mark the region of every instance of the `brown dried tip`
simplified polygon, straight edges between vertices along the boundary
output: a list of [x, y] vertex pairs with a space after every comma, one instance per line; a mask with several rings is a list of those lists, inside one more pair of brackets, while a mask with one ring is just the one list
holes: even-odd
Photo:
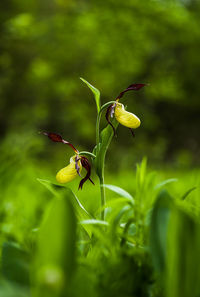
[[48, 136], [48, 138], [55, 142], [61, 142], [68, 145], [77, 153], [78, 153], [78, 150], [69, 142], [63, 139], [62, 136], [59, 135], [59, 134], [48, 132], [39, 132], [42, 134], [46, 136]]
[[148, 85], [146, 84], [140, 83], [136, 84], [138, 83], [134, 84], [132, 84], [129, 86], [123, 91], [122, 91], [116, 99], [120, 99], [127, 91], [131, 91], [132, 90], [137, 91], [141, 89], [143, 87]]
[[91, 166], [87, 158], [83, 156], [81, 156], [81, 162], [82, 166], [86, 169], [87, 173], [85, 177], [81, 180], [79, 184], [79, 188], [77, 189], [82, 189], [84, 183], [89, 179], [92, 184], [94, 185], [94, 182], [90, 179], [91, 171]]

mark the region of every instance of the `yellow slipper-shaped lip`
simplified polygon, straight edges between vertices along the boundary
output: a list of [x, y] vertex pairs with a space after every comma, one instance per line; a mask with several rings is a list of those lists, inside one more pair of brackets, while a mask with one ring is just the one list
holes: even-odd
[[[60, 183], [67, 183], [71, 181], [75, 178], [76, 178], [78, 174], [77, 172], [75, 159], [76, 157], [76, 155], [70, 158], [70, 164], [67, 166], [58, 171], [57, 175], [56, 176], [56, 180]], [[82, 165], [80, 159], [77, 163], [79, 167], [79, 171], [80, 173], [82, 169]]]
[[135, 129], [139, 127], [141, 123], [140, 119], [134, 114], [129, 112], [125, 110], [124, 105], [120, 103], [117, 103], [115, 109], [115, 117], [118, 122], [124, 126]]

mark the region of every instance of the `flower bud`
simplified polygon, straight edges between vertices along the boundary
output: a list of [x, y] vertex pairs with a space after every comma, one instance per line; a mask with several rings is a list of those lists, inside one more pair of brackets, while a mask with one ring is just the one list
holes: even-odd
[[129, 128], [134, 128], [134, 129], [139, 127], [141, 122], [140, 121], [140, 120], [136, 115], [125, 110], [124, 105], [120, 103], [117, 103], [115, 109], [115, 117], [118, 122], [123, 125]]
[[70, 158], [70, 164], [67, 166], [63, 168], [57, 173], [56, 178], [59, 183], [67, 183], [71, 181], [75, 178], [76, 178], [78, 174], [77, 170], [77, 166], [79, 167], [79, 172], [81, 171], [82, 167], [81, 161], [79, 160], [78, 159], [77, 164], [75, 158], [78, 156], [76, 155]]

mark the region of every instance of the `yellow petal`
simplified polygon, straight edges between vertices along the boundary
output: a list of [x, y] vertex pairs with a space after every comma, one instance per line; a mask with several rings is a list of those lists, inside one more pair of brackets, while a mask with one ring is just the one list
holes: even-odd
[[[66, 183], [72, 181], [78, 174], [75, 165], [75, 157], [77, 156], [72, 156], [74, 157], [70, 158], [70, 164], [67, 166], [63, 168], [57, 173], [56, 178], [59, 183]], [[82, 166], [80, 160], [78, 161], [79, 171], [83, 170], [82, 169]]]
[[136, 115], [125, 110], [124, 105], [118, 102], [115, 108], [115, 117], [118, 122], [123, 125], [129, 128], [134, 128], [134, 129], [139, 127], [141, 122], [140, 121], [140, 120]]

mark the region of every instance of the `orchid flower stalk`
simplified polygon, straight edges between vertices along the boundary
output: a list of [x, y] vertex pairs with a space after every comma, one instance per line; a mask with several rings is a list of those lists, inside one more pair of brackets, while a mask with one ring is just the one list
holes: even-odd
[[[101, 208], [102, 206], [101, 219], [104, 220], [105, 218], [105, 213], [104, 206], [106, 202], [106, 199], [104, 183], [104, 178], [105, 158], [107, 150], [113, 135], [116, 135], [116, 131], [111, 119], [115, 116], [116, 122], [116, 127], [119, 123], [131, 129], [132, 135], [134, 134], [132, 129], [137, 129], [140, 125], [140, 119], [135, 115], [125, 110], [124, 105], [118, 102], [127, 91], [133, 90], [137, 92], [139, 90], [147, 84], [133, 84], [121, 92], [114, 101], [108, 102], [101, 106], [100, 95], [99, 89], [98, 90], [85, 80], [81, 78], [81, 79], [91, 90], [93, 92], [96, 103], [97, 109], [96, 132], [96, 145], [93, 152], [97, 155], [93, 161], [96, 172], [99, 178], [100, 189], [101, 197]], [[100, 129], [101, 115], [106, 108], [106, 118], [108, 122], [108, 127], [101, 131], [100, 135]], [[112, 129], [108, 131], [111, 126]]]
[[[120, 93], [115, 100], [108, 102], [101, 106], [100, 95], [99, 90], [94, 87], [88, 82], [81, 78], [81, 79], [91, 90], [93, 92], [96, 103], [97, 109], [96, 132], [96, 144], [93, 152], [84, 151], [80, 152], [75, 148], [73, 144], [63, 139], [60, 135], [55, 133], [41, 132], [51, 140], [55, 142], [59, 142], [66, 144], [72, 148], [75, 154], [70, 159], [69, 164], [61, 169], [57, 172], [56, 177], [57, 182], [62, 184], [67, 183], [80, 176], [81, 180], [78, 188], [82, 189], [85, 182], [88, 180], [93, 184], [94, 184], [91, 178], [91, 166], [87, 156], [91, 158], [94, 168], [99, 179], [100, 190], [101, 196], [101, 219], [104, 220], [105, 218], [105, 207], [106, 200], [104, 180], [105, 156], [113, 136], [116, 135], [116, 127], [120, 124], [129, 128], [134, 136], [133, 130], [139, 127], [141, 123], [140, 119], [134, 114], [126, 110], [123, 104], [119, 102], [126, 92], [131, 90], [138, 91], [147, 84], [133, 84], [131, 85]], [[108, 123], [107, 127], [103, 129], [100, 134], [100, 128], [101, 116], [105, 109], [106, 111], [106, 119]], [[81, 174], [83, 167], [86, 171], [86, 175], [82, 178]]]

